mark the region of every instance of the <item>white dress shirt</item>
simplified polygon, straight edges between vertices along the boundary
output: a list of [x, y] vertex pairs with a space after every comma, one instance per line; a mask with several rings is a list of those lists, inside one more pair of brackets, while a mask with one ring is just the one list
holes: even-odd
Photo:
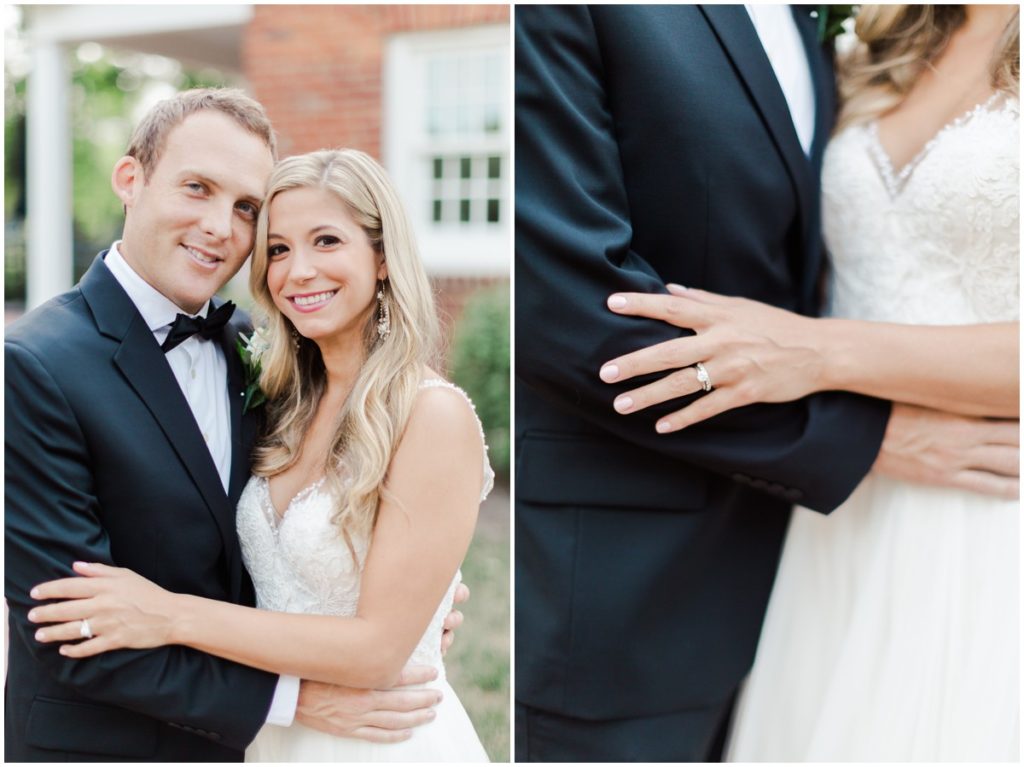
[[806, 51], [789, 5], [771, 5], [747, 4], [746, 7], [787, 102], [796, 132], [804, 152], [809, 155], [814, 138], [815, 118], [815, 95]]
[[[165, 357], [184, 395], [209, 450], [226, 493], [229, 487], [231, 460], [230, 394], [227, 383], [227, 363], [219, 345], [196, 334], [166, 353]], [[105, 258], [105, 265], [128, 295], [153, 334], [158, 345], [164, 342], [178, 313], [188, 314], [144, 280], [124, 259], [118, 249], [120, 242], [114, 242]], [[293, 722], [300, 684], [298, 677], [280, 676], [267, 719], [268, 724], [288, 726]], [[195, 316], [206, 316], [210, 308], [209, 303]]]

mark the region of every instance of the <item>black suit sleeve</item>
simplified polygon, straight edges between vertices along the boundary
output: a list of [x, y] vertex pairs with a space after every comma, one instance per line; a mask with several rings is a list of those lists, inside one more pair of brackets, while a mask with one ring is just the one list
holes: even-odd
[[607, 385], [598, 378], [599, 366], [614, 357], [679, 336], [681, 330], [657, 321], [616, 315], [606, 308], [607, 297], [616, 291], [665, 292], [663, 282], [653, 267], [631, 250], [632, 231], [630, 211], [616, 138], [616, 119], [643, 120], [642, 115], [614, 115], [609, 111], [601, 52], [590, 10], [582, 6], [523, 6], [516, 12], [516, 372], [520, 380], [559, 406], [629, 442], [737, 479], [756, 481], [822, 512], [831, 511], [847, 497], [873, 464], [885, 427], [890, 404], [845, 393], [824, 393], [799, 402], [741, 408], [670, 436], [655, 433], [655, 420], [681, 406], [680, 401], [624, 417], [611, 407], [615, 396], [638, 385], [638, 381]]
[[85, 659], [68, 659], [59, 655], [57, 644], [38, 644], [32, 637], [38, 626], [27, 622], [27, 611], [37, 604], [27, 593], [33, 586], [52, 579], [75, 576], [70, 567], [75, 560], [111, 563], [110, 542], [101, 522], [90, 470], [90, 458], [85, 439], [60, 388], [34, 354], [10, 341], [5, 344], [5, 501], [5, 592], [11, 615], [12, 641], [25, 644], [38, 662], [54, 679], [93, 701], [126, 708], [204, 735], [226, 746], [243, 750], [264, 722], [278, 677], [176, 645], [146, 651], [120, 650]]

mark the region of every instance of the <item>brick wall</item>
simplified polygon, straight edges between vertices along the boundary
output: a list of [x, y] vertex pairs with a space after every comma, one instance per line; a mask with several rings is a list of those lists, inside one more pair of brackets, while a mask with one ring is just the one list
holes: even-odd
[[508, 5], [399, 5], [395, 6], [335, 5], [255, 5], [253, 18], [243, 37], [242, 54], [244, 73], [256, 98], [264, 105], [279, 135], [282, 157], [329, 147], [353, 147], [380, 158], [382, 118], [382, 63], [389, 34], [509, 22]]

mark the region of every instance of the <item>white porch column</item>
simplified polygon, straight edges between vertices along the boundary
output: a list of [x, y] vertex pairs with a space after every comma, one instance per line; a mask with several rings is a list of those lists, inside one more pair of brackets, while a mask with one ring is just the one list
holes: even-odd
[[26, 114], [27, 152], [26, 273], [27, 310], [72, 287], [73, 282], [72, 193], [72, 143], [70, 123], [69, 90], [70, 73], [66, 64], [66, 52], [59, 42], [37, 39], [32, 46], [32, 68], [28, 77]]

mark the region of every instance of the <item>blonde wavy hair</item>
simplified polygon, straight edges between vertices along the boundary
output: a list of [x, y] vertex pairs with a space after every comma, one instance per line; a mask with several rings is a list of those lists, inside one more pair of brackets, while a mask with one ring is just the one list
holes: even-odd
[[267, 398], [267, 427], [254, 455], [254, 474], [271, 477], [293, 466], [326, 386], [326, 372], [317, 344], [296, 334], [293, 324], [276, 307], [267, 286], [268, 258], [268, 223], [270, 203], [279, 193], [298, 188], [322, 189], [339, 197], [387, 267], [385, 295], [392, 330], [383, 340], [377, 333], [377, 302], [369, 306], [363, 335], [365, 359], [340, 413], [324, 468], [326, 485], [338, 502], [333, 520], [351, 549], [352, 534], [369, 535], [373, 528], [392, 456], [407, 424], [425, 366], [431, 362], [436, 349], [437, 322], [432, 291], [417, 250], [408, 217], [383, 168], [367, 154], [353, 149], [320, 151], [285, 159], [273, 170], [259, 217], [250, 278], [250, 290], [268, 319], [269, 349], [263, 354], [260, 385]]
[[[935, 61], [955, 31], [964, 23], [966, 16], [963, 5], [862, 5], [856, 17], [855, 30], [858, 40], [852, 51], [840, 61], [839, 74], [841, 109], [835, 132], [849, 126], [865, 122], [896, 107], [905, 97], [923, 70]], [[992, 88], [1016, 95], [1019, 91], [1019, 11], [1017, 11], [1001, 36], [990, 66]]]

